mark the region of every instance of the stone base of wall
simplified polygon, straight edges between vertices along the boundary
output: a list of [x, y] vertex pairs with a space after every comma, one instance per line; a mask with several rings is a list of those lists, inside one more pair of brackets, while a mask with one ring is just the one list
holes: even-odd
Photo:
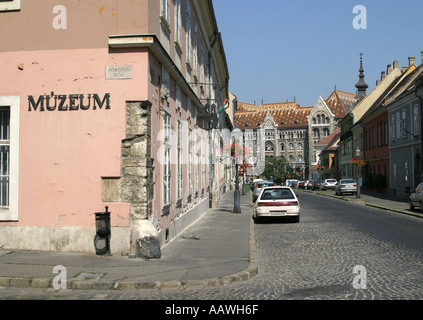
[[[24, 227], [0, 226], [0, 246], [2, 249], [21, 250], [59, 251], [76, 252], [95, 254], [94, 239], [96, 232], [96, 228], [70, 227], [38, 227], [30, 226]], [[119, 254], [123, 251], [129, 251], [130, 247], [130, 232], [129, 227], [125, 228], [119, 227], [112, 227], [110, 244], [111, 250], [111, 254], [115, 255]]]
[[176, 219], [168, 228], [161, 230], [158, 234], [161, 248], [177, 236], [187, 227], [193, 223], [209, 210], [209, 197], [205, 198], [194, 207]]

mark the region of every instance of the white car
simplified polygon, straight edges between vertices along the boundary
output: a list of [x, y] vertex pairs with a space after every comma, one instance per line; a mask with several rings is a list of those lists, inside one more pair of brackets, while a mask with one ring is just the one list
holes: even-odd
[[331, 189], [335, 189], [335, 188], [337, 184], [338, 183], [336, 179], [326, 179], [322, 185], [322, 189], [324, 190]]
[[300, 210], [300, 204], [298, 199], [296, 195], [290, 187], [278, 186], [271, 187], [266, 187], [262, 189], [254, 205], [254, 209], [253, 218], [256, 223], [260, 217], [291, 217], [295, 219], [295, 222], [299, 222]]

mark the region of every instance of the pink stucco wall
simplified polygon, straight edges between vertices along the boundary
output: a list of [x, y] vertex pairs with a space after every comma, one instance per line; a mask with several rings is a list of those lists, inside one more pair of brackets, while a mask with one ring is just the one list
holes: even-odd
[[[19, 222], [1, 222], [0, 225], [27, 226], [77, 226], [86, 227], [95, 226], [94, 212], [104, 211], [104, 205], [110, 206], [112, 226], [129, 226], [129, 203], [102, 203], [102, 177], [120, 177], [121, 161], [121, 141], [125, 136], [125, 102], [131, 100], [148, 100], [148, 54], [146, 50], [122, 54], [116, 53], [109, 53], [107, 49], [62, 50], [0, 53], [0, 65], [2, 72], [2, 83], [0, 87], [0, 96], [21, 96], [20, 118], [19, 214]], [[28, 110], [28, 95], [32, 95], [36, 100], [41, 95], [48, 95], [53, 92], [57, 95], [82, 94], [86, 95], [96, 93], [102, 99], [106, 93], [110, 93], [110, 108], [68, 111], [52, 111]], [[133, 78], [126, 80], [105, 80], [105, 68], [112, 65], [133, 65]]]

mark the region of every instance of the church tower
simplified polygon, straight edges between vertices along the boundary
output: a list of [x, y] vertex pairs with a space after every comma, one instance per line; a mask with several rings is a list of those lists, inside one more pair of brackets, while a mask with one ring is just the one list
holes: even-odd
[[357, 101], [366, 96], [367, 95], [366, 91], [368, 87], [368, 85], [364, 80], [364, 73], [362, 57], [363, 55], [364, 54], [360, 53], [360, 61], [359, 78], [359, 82], [354, 86], [357, 88], [357, 92], [356, 97]]

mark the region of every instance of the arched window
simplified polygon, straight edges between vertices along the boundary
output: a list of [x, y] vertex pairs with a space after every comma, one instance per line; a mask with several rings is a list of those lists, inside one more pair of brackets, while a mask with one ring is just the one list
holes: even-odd
[[289, 157], [289, 162], [292, 163], [294, 162], [294, 158], [291, 154]]
[[266, 143], [265, 147], [267, 152], [274, 151], [274, 147], [273, 143], [269, 142], [266, 142]]
[[330, 135], [329, 130], [330, 129], [325, 128], [324, 127], [323, 132], [324, 137], [326, 137]]
[[299, 155], [298, 158], [298, 163], [302, 163], [303, 162], [303, 158], [302, 155]]
[[289, 145], [289, 150], [294, 150], [294, 146], [291, 142]]
[[313, 118], [312, 123], [314, 126], [316, 123], [316, 118]]
[[302, 143], [298, 143], [298, 150], [303, 150], [303, 146]]
[[282, 143], [281, 146], [281, 151], [284, 151], [285, 149], [284, 143]]

